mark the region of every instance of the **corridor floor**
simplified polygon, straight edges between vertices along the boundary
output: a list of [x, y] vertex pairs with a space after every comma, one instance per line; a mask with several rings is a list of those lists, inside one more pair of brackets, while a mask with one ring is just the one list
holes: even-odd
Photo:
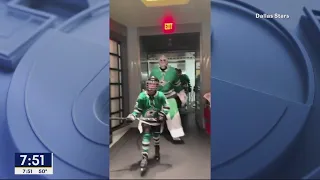
[[[210, 140], [209, 136], [197, 130], [194, 121], [191, 120], [195, 118], [187, 118], [188, 120], [186, 131], [186, 135], [184, 138], [185, 144], [173, 144], [162, 136], [160, 141], [161, 147], [161, 159], [159, 163], [157, 163], [152, 159], [154, 154], [154, 149], [152, 144], [149, 153], [149, 169], [143, 179], [169, 179], [167, 178], [176, 179], [210, 179], [211, 156], [210, 147]], [[140, 144], [141, 139], [138, 130], [135, 128], [131, 128], [110, 150], [110, 179], [141, 179], [139, 162], [141, 158]]]

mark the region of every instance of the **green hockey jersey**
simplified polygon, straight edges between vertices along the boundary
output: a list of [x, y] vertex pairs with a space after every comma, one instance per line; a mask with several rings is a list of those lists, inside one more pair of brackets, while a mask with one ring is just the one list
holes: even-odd
[[160, 91], [164, 93], [166, 97], [170, 97], [174, 95], [178, 92], [179, 92], [184, 89], [183, 88], [181, 85], [181, 83], [174, 67], [168, 66], [167, 69], [162, 71], [159, 66], [152, 69], [150, 76], [154, 76], [159, 79], [159, 86], [158, 91]]
[[189, 77], [185, 74], [181, 74], [180, 79], [181, 85], [187, 93], [188, 92], [189, 92], [191, 88], [190, 81]]
[[144, 91], [140, 93], [137, 99], [136, 104], [134, 108], [134, 110], [132, 114], [133, 115], [136, 117], [140, 116], [141, 115], [144, 117], [152, 118], [156, 118], [160, 115], [158, 114], [161, 113], [166, 116], [169, 112], [170, 108], [168, 104], [167, 100], [165, 96], [162, 92], [158, 91], [156, 93], [153, 97], [149, 96], [146, 91]]

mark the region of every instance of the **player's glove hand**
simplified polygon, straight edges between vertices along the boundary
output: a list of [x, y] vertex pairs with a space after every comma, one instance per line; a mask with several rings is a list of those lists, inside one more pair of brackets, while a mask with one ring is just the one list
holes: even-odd
[[131, 114], [129, 114], [126, 119], [127, 121], [127, 123], [131, 123], [135, 120], [135, 116], [134, 116]]
[[167, 120], [166, 116], [164, 115], [166, 114], [160, 113], [159, 114], [158, 121], [161, 122], [163, 122]]

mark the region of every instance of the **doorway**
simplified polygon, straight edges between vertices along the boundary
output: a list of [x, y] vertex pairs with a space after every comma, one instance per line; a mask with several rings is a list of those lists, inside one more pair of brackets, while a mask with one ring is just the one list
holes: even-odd
[[[200, 33], [179, 33], [179, 34], [144, 36], [140, 36], [140, 44], [141, 66], [141, 90], [145, 89], [145, 83], [151, 72], [153, 68], [159, 65], [159, 56], [164, 55], [168, 58], [168, 65], [181, 70], [182, 74], [186, 75], [190, 81], [189, 86], [189, 90], [185, 89], [188, 98], [186, 108], [180, 108], [180, 114], [183, 119], [183, 124], [185, 131], [196, 128], [199, 130], [203, 130], [203, 119], [197, 117], [201, 117], [202, 113], [200, 111], [200, 98], [201, 98], [199, 89], [200, 85], [199, 79], [200, 77], [200, 59], [199, 61], [200, 53]], [[195, 120], [196, 124], [184, 123], [190, 118]]]

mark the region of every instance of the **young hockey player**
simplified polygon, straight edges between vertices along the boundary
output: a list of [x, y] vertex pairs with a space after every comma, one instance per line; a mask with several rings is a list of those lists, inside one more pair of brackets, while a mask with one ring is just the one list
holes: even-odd
[[147, 168], [149, 147], [151, 136], [153, 137], [155, 150], [155, 158], [158, 162], [160, 159], [160, 134], [162, 130], [162, 126], [164, 121], [166, 121], [166, 117], [170, 109], [168, 105], [167, 100], [165, 96], [161, 91], [157, 91], [159, 80], [153, 76], [146, 81], [146, 90], [140, 93], [137, 99], [136, 104], [132, 113], [128, 115], [127, 120], [130, 121], [134, 121], [141, 115], [146, 118], [155, 118], [156, 121], [148, 121], [150, 122], [142, 121], [139, 122], [139, 129], [142, 134], [143, 132], [142, 145], [142, 159], [140, 163], [141, 171], [143, 171]]

